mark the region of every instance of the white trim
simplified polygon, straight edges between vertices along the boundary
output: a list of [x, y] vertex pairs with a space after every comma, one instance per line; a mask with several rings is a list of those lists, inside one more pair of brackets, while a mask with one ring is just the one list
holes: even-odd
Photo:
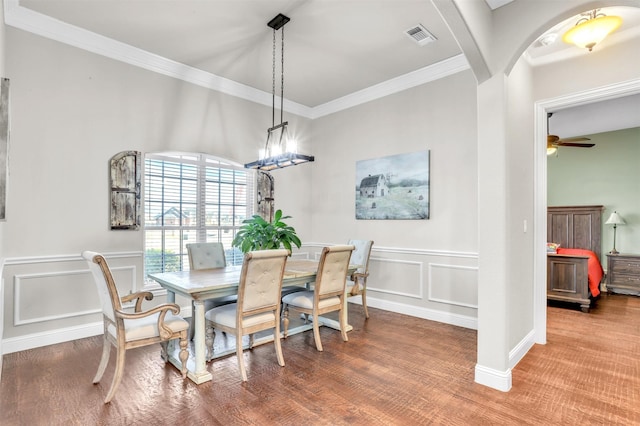
[[[459, 258], [465, 258], [478, 259], [478, 252], [463, 252], [455, 251], [435, 250], [412, 248], [390, 248], [388, 247], [372, 246], [372, 253], [375, 252], [395, 254], [404, 254], [426, 256], [437, 256]], [[302, 247], [322, 247], [334, 245], [334, 243], [310, 242], [304, 243]]]
[[546, 249], [545, 251], [547, 228], [547, 173], [546, 150], [546, 113], [563, 109], [607, 100], [640, 93], [640, 78], [617, 83], [594, 88], [580, 92], [565, 95], [554, 98], [537, 101], [534, 105], [534, 130], [535, 144], [534, 167], [534, 261], [534, 314], [535, 342], [541, 344], [546, 344], [546, 330], [547, 326], [546, 315], [547, 304], [546, 293]]
[[[33, 264], [78, 261], [84, 261], [80, 253], [76, 255], [64, 255], [42, 256], [33, 256], [21, 257], [5, 258], [5, 265], [12, 265]], [[143, 257], [143, 251], [133, 251], [131, 252], [121, 252], [101, 253], [105, 259], [130, 258]]]
[[[262, 105], [272, 107], [272, 94], [160, 56], [58, 20], [19, 5], [19, 0], [4, 0], [5, 24], [53, 40], [141, 68]], [[314, 107], [310, 107], [285, 99], [283, 105], [285, 111], [310, 119], [314, 119], [358, 105], [469, 69], [469, 65], [464, 55], [460, 54], [437, 63]], [[276, 101], [280, 103], [280, 98], [276, 97]]]
[[359, 105], [377, 99], [382, 98], [401, 91], [443, 78], [450, 75], [469, 69], [469, 65], [463, 54], [455, 56], [426, 67], [420, 69], [383, 82], [320, 105], [311, 109], [311, 119], [315, 119]]
[[495, 370], [476, 364], [475, 369], [475, 382], [479, 384], [493, 388], [507, 393], [512, 387], [512, 373], [511, 369], [504, 371]]
[[509, 353], [509, 366], [512, 370], [528, 352], [532, 348], [535, 343], [535, 331], [531, 330], [525, 337], [525, 338], [516, 345]]

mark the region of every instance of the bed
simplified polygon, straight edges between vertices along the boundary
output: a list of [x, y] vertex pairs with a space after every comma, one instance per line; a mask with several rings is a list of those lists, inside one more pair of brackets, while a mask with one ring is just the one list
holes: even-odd
[[[600, 262], [601, 256], [601, 239], [603, 206], [559, 206], [557, 207], [548, 207], [547, 222], [547, 299], [578, 304], [583, 312], [589, 312], [593, 300], [600, 295], [600, 286], [604, 273]], [[553, 244], [557, 245], [554, 250]]]

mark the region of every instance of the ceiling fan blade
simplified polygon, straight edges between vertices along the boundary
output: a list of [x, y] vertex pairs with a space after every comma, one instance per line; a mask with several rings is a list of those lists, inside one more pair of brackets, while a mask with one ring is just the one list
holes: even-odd
[[574, 147], [580, 147], [589, 148], [595, 146], [595, 144], [593, 143], [580, 143], [568, 142], [564, 142], [560, 141], [553, 145], [559, 146]]
[[558, 142], [573, 142], [588, 141], [591, 139], [584, 137], [576, 137], [572, 138], [562, 138], [557, 141]]

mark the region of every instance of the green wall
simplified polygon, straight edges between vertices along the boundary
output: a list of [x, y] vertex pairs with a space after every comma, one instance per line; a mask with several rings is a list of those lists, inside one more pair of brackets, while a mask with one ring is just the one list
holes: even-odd
[[604, 223], [615, 209], [625, 219], [626, 225], [617, 227], [616, 248], [619, 252], [640, 254], [640, 127], [591, 135], [587, 135], [596, 146], [588, 149], [569, 147], [560, 147], [556, 155], [547, 157], [548, 171], [548, 206], [577, 205], [602, 205], [606, 208], [603, 214], [603, 256], [602, 263], [606, 266], [606, 255], [613, 247], [613, 227]]

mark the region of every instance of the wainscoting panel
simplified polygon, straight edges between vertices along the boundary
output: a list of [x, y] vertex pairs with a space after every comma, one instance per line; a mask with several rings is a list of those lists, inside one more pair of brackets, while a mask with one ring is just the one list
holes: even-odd
[[473, 308], [477, 308], [478, 295], [477, 290], [478, 286], [477, 281], [477, 267], [464, 266], [447, 264], [429, 263], [428, 267], [429, 284], [428, 300], [436, 302]]
[[[14, 326], [80, 316], [101, 312], [97, 291], [90, 270], [71, 270], [32, 274], [20, 274], [14, 276]], [[114, 279], [118, 286], [121, 295], [132, 293], [136, 280], [136, 266], [111, 268]], [[40, 300], [45, 303], [33, 303]]]
[[369, 269], [370, 275], [367, 282], [367, 287], [368, 291], [383, 293], [412, 298], [417, 299], [423, 299], [423, 263], [418, 261], [390, 259], [375, 257], [372, 255], [370, 259]]
[[[3, 340], [2, 351], [6, 353], [22, 350], [101, 333], [102, 329], [100, 305], [97, 291], [93, 277], [87, 266], [86, 261], [77, 255], [66, 255], [37, 256], [6, 259], [2, 272], [4, 283], [4, 297], [1, 302], [3, 322], [2, 336]], [[141, 252], [104, 253], [109, 264], [121, 295], [125, 295], [143, 288], [142, 283], [143, 256]], [[146, 302], [148, 307], [165, 301], [165, 297], [159, 296], [150, 302]], [[130, 303], [124, 307], [134, 307]]]

